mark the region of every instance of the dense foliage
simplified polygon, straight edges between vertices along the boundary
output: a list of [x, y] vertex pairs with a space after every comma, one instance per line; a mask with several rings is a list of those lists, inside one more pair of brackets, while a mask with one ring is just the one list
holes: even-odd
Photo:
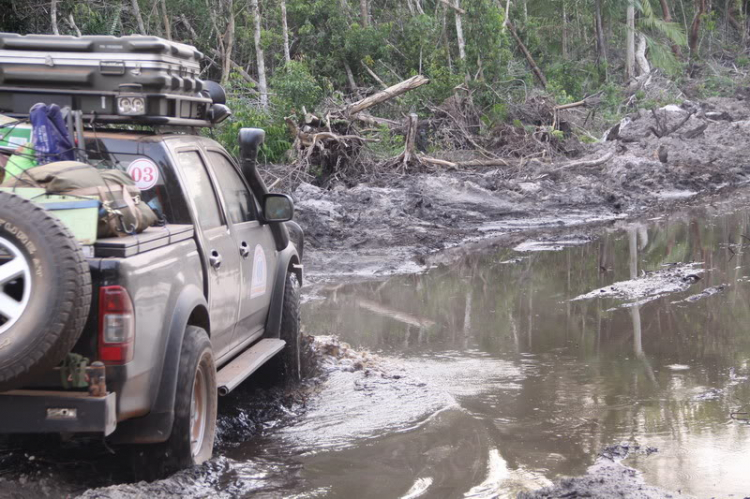
[[[400, 119], [405, 111], [427, 116], [457, 91], [469, 96], [486, 130], [507, 119], [507, 106], [527, 97], [532, 89], [541, 87], [560, 104], [571, 103], [600, 91], [606, 101], [626, 82], [653, 68], [676, 80], [698, 75], [710, 59], [741, 73], [750, 63], [747, 53], [749, 1], [741, 0], [714, 2], [703, 0], [215, 0], [0, 0], [0, 30], [23, 33], [98, 34], [153, 34], [196, 45], [208, 56], [203, 76], [227, 83], [235, 115], [234, 121], [218, 132], [230, 140], [239, 124], [263, 126], [269, 130], [268, 160], [279, 160], [292, 143], [283, 117], [317, 109], [324, 101], [333, 104], [355, 99], [419, 73], [431, 78], [431, 84], [377, 109], [378, 116]], [[732, 82], [714, 66], [698, 89], [704, 93], [719, 92]], [[535, 65], [542, 77], [531, 71]]]

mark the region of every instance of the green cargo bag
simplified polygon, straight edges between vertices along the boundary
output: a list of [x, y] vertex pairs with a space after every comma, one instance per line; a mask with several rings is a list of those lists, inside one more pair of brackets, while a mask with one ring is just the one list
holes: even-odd
[[147, 228], [155, 224], [159, 219], [149, 206], [141, 200], [140, 191], [130, 176], [119, 170], [100, 170], [90, 165], [72, 161], [64, 161], [38, 166], [25, 171], [21, 177], [8, 179], [3, 182], [2, 187], [43, 187], [48, 194], [58, 194], [99, 197], [103, 208], [99, 222], [97, 233], [98, 238], [121, 237], [143, 232]]

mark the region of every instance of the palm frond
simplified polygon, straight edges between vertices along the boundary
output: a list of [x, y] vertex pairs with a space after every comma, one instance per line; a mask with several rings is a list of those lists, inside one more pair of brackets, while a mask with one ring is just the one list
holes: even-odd
[[645, 35], [649, 51], [649, 57], [653, 65], [662, 69], [669, 74], [675, 74], [682, 70], [680, 61], [676, 58], [669, 45], [662, 42], [652, 37]]

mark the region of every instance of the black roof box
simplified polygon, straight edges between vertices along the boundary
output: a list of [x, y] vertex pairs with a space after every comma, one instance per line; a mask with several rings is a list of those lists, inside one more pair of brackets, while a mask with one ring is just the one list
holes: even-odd
[[0, 33], [0, 112], [17, 117], [27, 116], [31, 106], [37, 102], [52, 103], [82, 111], [87, 118], [100, 122], [210, 126], [209, 110], [213, 102], [204, 82], [200, 79], [202, 54], [192, 46], [150, 36], [92, 36], [20, 35], [13, 33]]

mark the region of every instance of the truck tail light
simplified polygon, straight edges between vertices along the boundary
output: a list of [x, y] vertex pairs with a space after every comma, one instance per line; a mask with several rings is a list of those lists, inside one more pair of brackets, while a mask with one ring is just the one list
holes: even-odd
[[121, 365], [130, 362], [133, 357], [135, 334], [135, 319], [132, 301], [127, 291], [122, 286], [106, 286], [100, 288], [99, 301], [99, 359], [107, 365]]

